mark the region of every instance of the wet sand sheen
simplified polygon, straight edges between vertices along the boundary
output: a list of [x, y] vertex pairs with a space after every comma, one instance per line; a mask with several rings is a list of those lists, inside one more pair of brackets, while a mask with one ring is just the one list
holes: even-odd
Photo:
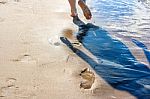
[[[69, 16], [69, 9], [67, 1], [57, 0], [58, 1], [50, 0], [43, 0], [39, 1], [31, 0], [0, 0], [0, 2], [8, 2], [0, 4], [0, 51], [0, 98], [7, 99], [23, 99], [21, 98], [30, 99], [78, 99], [106, 99], [130, 97], [135, 98], [128, 93], [116, 90], [111, 87], [100, 77], [91, 69], [90, 71], [86, 71], [88, 75], [91, 75], [88, 79], [90, 87], [88, 86], [89, 89], [80, 88], [82, 82], [84, 83], [85, 77], [87, 81], [87, 76], [81, 74], [85, 68], [90, 68], [89, 65], [70, 50], [56, 37], [62, 36], [62, 31], [69, 28], [73, 33], [77, 31], [76, 26], [72, 22], [72, 20]], [[49, 39], [54, 40], [54, 43], [50, 44]]]

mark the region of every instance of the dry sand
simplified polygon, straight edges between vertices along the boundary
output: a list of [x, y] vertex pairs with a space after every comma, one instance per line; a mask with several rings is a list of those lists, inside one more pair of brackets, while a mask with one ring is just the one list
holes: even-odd
[[[0, 99], [127, 99], [131, 99], [135, 98], [126, 92], [116, 90], [111, 87], [100, 77], [91, 69], [93, 71], [88, 71], [90, 76], [88, 77], [93, 77], [91, 82], [88, 82], [87, 78], [84, 74], [80, 76], [81, 71], [86, 68], [90, 68], [87, 63], [86, 63], [71, 51], [64, 45], [60, 42], [59, 38], [64, 30], [70, 30], [74, 32], [78, 29], [72, 22], [72, 18], [69, 17], [69, 6], [67, 0], [0, 0]], [[93, 88], [87, 89], [80, 88], [81, 83], [84, 83], [84, 79], [93, 86], [91, 87]]]

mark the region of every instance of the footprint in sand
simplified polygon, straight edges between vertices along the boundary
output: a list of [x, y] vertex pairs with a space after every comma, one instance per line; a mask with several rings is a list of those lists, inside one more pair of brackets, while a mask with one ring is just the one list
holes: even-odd
[[81, 71], [80, 75], [82, 78], [82, 82], [80, 84], [80, 88], [86, 89], [90, 89], [92, 86], [95, 80], [95, 76], [94, 73], [87, 68], [85, 68], [85, 69]]
[[16, 79], [14, 78], [9, 78], [7, 79], [6, 80], [6, 86], [0, 88], [0, 97], [5, 97], [9, 95], [7, 94], [10, 94], [12, 90], [9, 90], [14, 87], [15, 89], [15, 85]]
[[[7, 0], [0, 0], [0, 4], [6, 4], [7, 2]], [[20, 0], [12, 0], [15, 2], [20, 2]]]
[[16, 79], [14, 78], [9, 78], [6, 80], [7, 86], [8, 87], [10, 88], [15, 86]]
[[61, 44], [58, 36], [56, 36], [58, 35], [54, 36], [48, 39], [49, 44], [50, 44], [56, 47], [60, 46]]
[[4, 20], [4, 19], [0, 17], [0, 22], [3, 22]]
[[74, 38], [74, 35], [72, 34], [74, 34], [72, 29], [64, 29], [62, 32], [63, 36], [67, 38], [72, 39]]
[[31, 56], [28, 54], [24, 54], [20, 59], [21, 62], [26, 62], [31, 60]]
[[64, 37], [71, 40], [72, 43], [70, 43], [74, 46], [78, 46], [76, 47], [83, 45], [78, 41], [80, 40], [77, 40], [76, 36], [73, 30], [68, 28], [69, 29], [65, 29], [62, 31], [63, 37]]
[[16, 2], [20, 2], [20, 0], [13, 0]]
[[1, 87], [0, 90], [0, 97], [5, 97], [9, 94], [8, 93], [9, 88], [7, 87]]
[[20, 56], [16, 59], [11, 60], [13, 61], [16, 62], [20, 61], [18, 62], [35, 62], [35, 60], [28, 54], [24, 54]]
[[27, 99], [25, 98], [31, 99], [35, 99], [36, 95], [34, 92], [28, 90], [22, 89], [19, 88], [16, 84], [17, 79], [13, 78], [7, 78], [6, 81], [6, 85], [0, 88], [0, 99], [2, 98], [6, 98], [9, 99], [7, 98], [12, 99], [8, 97], [17, 97], [17, 99], [21, 99], [23, 98]]
[[0, 3], [1, 4], [6, 4], [7, 3], [6, 0], [1, 0]]

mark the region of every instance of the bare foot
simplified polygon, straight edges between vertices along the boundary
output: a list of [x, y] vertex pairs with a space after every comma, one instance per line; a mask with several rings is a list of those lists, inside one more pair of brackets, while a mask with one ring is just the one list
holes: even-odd
[[78, 3], [81, 8], [86, 19], [88, 20], [92, 18], [92, 15], [90, 10], [83, 0], [79, 0]]

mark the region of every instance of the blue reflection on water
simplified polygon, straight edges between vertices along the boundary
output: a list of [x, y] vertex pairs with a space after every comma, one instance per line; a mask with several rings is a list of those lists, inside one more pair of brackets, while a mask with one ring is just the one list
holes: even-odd
[[116, 63], [119, 64], [123, 65], [124, 67], [128, 67], [134, 69], [143, 68], [143, 69], [145, 68], [147, 69], [144, 69], [149, 71], [149, 69], [142, 64], [139, 64], [137, 61], [130, 52], [128, 48], [122, 43], [119, 41], [112, 38], [111, 37], [108, 32], [100, 29], [94, 30], [90, 29], [88, 32], [88, 35], [84, 37], [83, 41], [82, 41], [85, 47], [91, 51], [95, 56], [111, 61]]
[[[88, 34], [87, 35], [83, 37], [82, 42], [84, 47], [89, 50], [92, 54], [98, 58], [99, 62], [97, 63], [86, 55], [84, 52], [78, 51], [77, 55], [81, 57], [83, 59], [88, 63], [89, 63], [91, 67], [93, 67], [96, 72], [102, 77], [113, 87], [120, 90], [124, 90], [127, 91], [138, 98], [139, 99], [149, 99], [150, 97], [150, 69], [145, 65], [137, 61], [131, 53], [128, 48], [128, 47], [118, 40], [113, 39], [105, 29], [99, 28], [95, 27], [97, 28], [89, 28], [89, 29], [86, 33]], [[146, 48], [143, 44], [137, 41], [133, 40], [137, 45], [141, 47], [145, 50]]]
[[61, 40], [74, 52], [81, 58], [89, 64], [96, 72], [99, 76], [100, 76], [108, 83], [113, 87], [120, 90], [126, 91], [137, 97], [139, 99], [149, 99], [150, 95], [150, 69], [145, 65], [137, 61], [126, 46], [121, 42], [118, 40], [113, 39], [106, 30], [103, 29], [98, 27], [91, 24], [88, 24], [83, 26], [79, 26], [79, 34], [81, 30], [86, 30], [86, 35], [78, 34], [83, 38], [81, 39], [80, 39], [84, 47], [92, 53], [98, 59], [98, 63], [81, 50], [74, 47], [72, 45], [66, 38], [61, 37]]
[[[123, 19], [120, 17], [125, 16], [131, 16], [133, 14], [133, 10], [132, 7], [134, 7], [134, 3], [133, 1], [135, 0], [94, 0], [93, 3], [94, 1], [93, 6], [95, 7], [93, 7], [95, 10], [97, 15], [98, 13], [99, 17], [105, 18], [107, 18], [103, 20], [108, 20], [109, 18], [109, 21], [116, 20], [114, 21], [119, 21]], [[131, 3], [128, 3], [129, 2]]]
[[[147, 42], [145, 43], [150, 44], [149, 40], [148, 40], [150, 36], [149, 31], [150, 33], [150, 9], [145, 5], [149, 3], [144, 3], [148, 0], [139, 0], [143, 3], [138, 3], [138, 0], [98, 0], [93, 0], [91, 6], [92, 4], [92, 7], [93, 13], [96, 19], [97, 23], [101, 23], [101, 26], [105, 28], [104, 29], [100, 28], [89, 28], [87, 35], [83, 37], [82, 42], [85, 48], [87, 49], [100, 60], [99, 64], [94, 62], [90, 59], [85, 58], [86, 55], [78, 55], [91, 65], [99, 75], [105, 79], [109, 84], [118, 89], [127, 91], [138, 98], [139, 99], [150, 99], [150, 69], [144, 64], [143, 64], [136, 60], [136, 59], [132, 54], [127, 46], [119, 40], [112, 38], [112, 35], [116, 34], [120, 34], [123, 38], [127, 37], [131, 39], [131, 43], [133, 43], [138, 47], [142, 49], [149, 63], [150, 63], [150, 55], [149, 46], [142, 43], [142, 41]], [[111, 25], [113, 26], [113, 30], [110, 36], [110, 33], [106, 31], [106, 29], [111, 30]], [[130, 34], [134, 34], [131, 37]]]
[[[139, 6], [137, 2], [139, 1], [135, 0], [92, 0], [92, 9], [95, 20], [101, 23], [101, 27], [95, 26], [92, 24], [85, 24], [80, 20], [74, 21], [75, 24], [79, 26], [79, 34], [81, 39], [80, 40], [85, 48], [91, 52], [98, 59], [98, 63], [94, 61], [94, 60], [79, 49], [74, 48], [66, 39], [62, 39], [63, 42], [67, 44], [69, 48], [75, 52], [80, 57], [90, 65], [97, 73], [99, 75], [113, 87], [120, 90], [126, 91], [133, 95], [139, 99], [150, 99], [150, 70], [147, 65], [143, 64], [136, 59], [132, 54], [127, 46], [123, 43], [115, 38], [112, 37], [113, 34], [121, 34], [123, 38], [127, 37], [131, 39], [131, 43], [135, 44], [135, 45], [143, 50], [148, 61], [150, 62], [150, 55], [149, 46], [145, 45], [142, 41], [146, 41], [149, 44], [148, 40], [150, 36], [149, 34], [150, 30], [150, 11], [147, 7], [143, 8], [142, 9], [143, 5]], [[114, 25], [113, 29], [113, 33], [112, 33], [108, 32], [107, 29], [111, 29], [110, 25]], [[109, 23], [108, 27], [105, 23]], [[77, 24], [82, 22], [82, 25]], [[102, 25], [105, 28], [101, 28]], [[130, 34], [134, 34], [131, 37]], [[82, 34], [83, 32], [84, 36]]]
[[[149, 35], [150, 29], [150, 8], [149, 8], [145, 5], [150, 5], [150, 1], [148, 0], [93, 0], [91, 4], [94, 18], [97, 23], [101, 23], [102, 24], [98, 26], [105, 28], [111, 35], [112, 36], [114, 35], [120, 39], [120, 36], [123, 41], [127, 41], [124, 39], [128, 38], [128, 42], [130, 38], [131, 41], [129, 42], [134, 43], [139, 47], [141, 48], [139, 45], [139, 41], [141, 45], [143, 41], [148, 45], [142, 44], [148, 47], [146, 49], [142, 48], [145, 55], [149, 63], [150, 63], [149, 52], [150, 47], [150, 43], [148, 39], [150, 38], [150, 33]], [[106, 50], [105, 51], [114, 45], [109, 45], [102, 41], [101, 42], [105, 47], [107, 44], [107, 48], [105, 49], [102, 48], [102, 49], [99, 48], [98, 50]], [[123, 46], [118, 46], [119, 48], [112, 50], [112, 54], [114, 51], [115, 50], [126, 49], [128, 49]], [[100, 53], [99, 51], [99, 54], [105, 56], [105, 57], [109, 57], [110, 56], [106, 53]], [[124, 58], [129, 57], [124, 54], [119, 56], [120, 58]], [[123, 62], [117, 59], [119, 58], [116, 58], [112, 60], [115, 61], [122, 63]], [[127, 66], [134, 62], [123, 64]], [[127, 58], [131, 61], [133, 61], [132, 58]], [[100, 39], [99, 37], [95, 38], [95, 39], [99, 40]], [[103, 39], [104, 39], [104, 37], [100, 38]], [[119, 52], [122, 53], [126, 53], [124, 52]], [[101, 36], [103, 35], [99, 35], [97, 36]], [[108, 59], [112, 59], [111, 57]], [[115, 44], [117, 44], [116, 42]], [[136, 48], [135, 50], [137, 50]], [[123, 50], [125, 51], [127, 50]]]

